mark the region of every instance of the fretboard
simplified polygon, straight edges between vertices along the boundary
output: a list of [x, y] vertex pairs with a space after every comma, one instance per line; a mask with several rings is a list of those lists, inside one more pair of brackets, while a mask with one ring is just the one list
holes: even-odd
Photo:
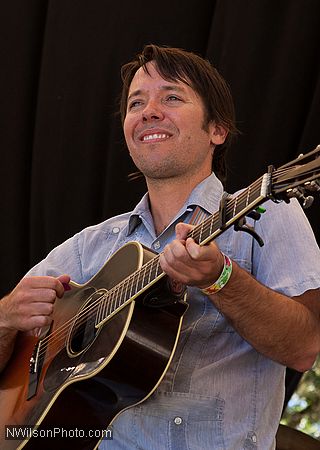
[[[222, 210], [218, 211], [193, 228], [187, 237], [191, 237], [200, 245], [205, 245], [222, 233], [233, 224], [266, 200], [266, 195], [268, 179], [268, 175], [264, 175], [235, 197], [227, 197], [223, 210], [223, 221], [221, 220], [222, 216]], [[104, 295], [104, 297], [100, 303], [97, 316], [96, 325], [99, 326], [104, 322], [112, 315], [139, 295], [150, 287], [165, 275], [160, 265], [160, 255], [157, 255], [141, 267]]]

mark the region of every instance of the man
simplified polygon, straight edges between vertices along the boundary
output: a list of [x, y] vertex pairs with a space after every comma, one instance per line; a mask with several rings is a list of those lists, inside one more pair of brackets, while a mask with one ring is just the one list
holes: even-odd
[[256, 232], [266, 241], [262, 249], [250, 235], [229, 229], [208, 245], [200, 246], [186, 236], [192, 227], [188, 224], [196, 208], [208, 215], [218, 210], [223, 191], [222, 185], [212, 169], [223, 178], [223, 146], [235, 131], [232, 101], [226, 84], [212, 66], [198, 56], [181, 50], [152, 46], [146, 46], [142, 54], [122, 69], [124, 84], [121, 106], [124, 132], [131, 157], [146, 179], [148, 192], [133, 211], [84, 230], [51, 252], [48, 257], [32, 270], [0, 304], [1, 354], [3, 367], [9, 357], [17, 330], [30, 331], [49, 324], [56, 296], [62, 297], [70, 279], [83, 284], [98, 271], [108, 257], [127, 242], [136, 240], [161, 253], [161, 266], [170, 278], [188, 286], [189, 308], [185, 315], [182, 332], [174, 358], [163, 380], [153, 395], [143, 403], [123, 412], [113, 423], [114, 440], [101, 443], [101, 448], [116, 449], [260, 449], [267, 450], [275, 448], [275, 436], [283, 404], [285, 365], [303, 371], [311, 367], [320, 348], [319, 310], [320, 253], [310, 228], [297, 202], [277, 205], [268, 201], [266, 214], [254, 224]]

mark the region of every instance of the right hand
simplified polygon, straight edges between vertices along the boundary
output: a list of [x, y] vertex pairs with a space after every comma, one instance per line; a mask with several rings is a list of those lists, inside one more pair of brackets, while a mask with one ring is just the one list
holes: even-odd
[[12, 292], [0, 301], [0, 327], [6, 329], [13, 330], [28, 331], [50, 325], [52, 321], [52, 314], [56, 297], [62, 298], [65, 291], [65, 285], [69, 284], [71, 278], [67, 275], [62, 275], [58, 277], [42, 276], [23, 278], [17, 285]]

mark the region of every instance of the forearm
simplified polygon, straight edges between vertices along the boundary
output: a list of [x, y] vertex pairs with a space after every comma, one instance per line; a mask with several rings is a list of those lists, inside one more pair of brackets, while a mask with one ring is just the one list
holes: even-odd
[[7, 363], [12, 353], [14, 347], [15, 339], [18, 331], [2, 328], [0, 328], [0, 372], [3, 370]]
[[303, 371], [311, 367], [320, 348], [319, 323], [317, 313], [301, 302], [276, 292], [262, 285], [243, 269], [233, 262], [233, 272], [227, 285], [219, 292], [210, 296], [211, 300], [230, 322], [238, 333], [262, 354], [284, 365]]

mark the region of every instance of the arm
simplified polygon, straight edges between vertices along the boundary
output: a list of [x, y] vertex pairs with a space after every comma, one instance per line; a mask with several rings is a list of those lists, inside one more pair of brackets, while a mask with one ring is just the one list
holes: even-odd
[[229, 284], [218, 293], [210, 296], [211, 300], [215, 305], [229, 320], [238, 333], [262, 354], [282, 364], [300, 371], [308, 370], [312, 365], [320, 349], [320, 290], [310, 290], [299, 296], [291, 298], [270, 289], [259, 283], [249, 274], [233, 262], [233, 272]]
[[0, 371], [4, 368], [12, 353], [16, 336], [18, 331], [30, 332], [36, 329], [49, 325], [52, 320], [52, 315], [55, 298], [63, 296], [65, 289], [64, 285], [70, 283], [70, 278], [67, 274], [56, 278], [47, 276], [37, 277], [28, 277], [21, 280], [14, 290], [0, 301]]
[[1, 327], [0, 330], [0, 372], [3, 370], [12, 353], [16, 336], [17, 332], [17, 331]]
[[[299, 296], [291, 298], [267, 288], [235, 263], [233, 263], [233, 272], [227, 285], [219, 292], [210, 296], [210, 300], [232, 324], [236, 331], [258, 351], [271, 359], [300, 371], [304, 371], [311, 367], [320, 348], [320, 290], [310, 290]], [[172, 243], [167, 246], [160, 258], [162, 268], [170, 277], [188, 285], [192, 285], [202, 288], [210, 286], [220, 275], [223, 265], [223, 258], [215, 242], [201, 248], [190, 238], [184, 241], [191, 226], [179, 223], [176, 229], [177, 237]]]

